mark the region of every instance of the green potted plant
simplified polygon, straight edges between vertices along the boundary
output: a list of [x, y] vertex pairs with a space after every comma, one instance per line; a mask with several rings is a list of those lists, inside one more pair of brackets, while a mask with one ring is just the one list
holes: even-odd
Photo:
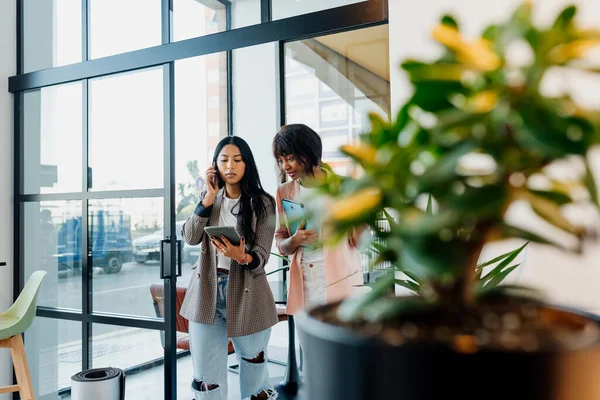
[[[301, 342], [306, 355], [305, 394], [311, 400], [405, 399], [412, 400], [450, 398], [453, 394], [463, 399], [600, 399], [600, 320], [595, 316], [549, 303], [534, 290], [512, 284], [497, 285], [513, 268], [518, 249], [482, 265], [480, 258], [484, 244], [509, 237], [556, 247], [564, 246], [521, 226], [510, 225], [505, 218], [510, 205], [525, 201], [537, 215], [582, 243], [587, 231], [564, 216], [563, 207], [585, 202], [600, 208], [596, 183], [588, 163], [588, 151], [600, 141], [600, 116], [573, 101], [569, 94], [552, 98], [544, 89], [550, 71], [575, 68], [597, 76], [600, 70], [586, 63], [585, 52], [600, 43], [600, 31], [581, 29], [575, 22], [576, 7], [566, 7], [551, 26], [541, 28], [533, 25], [531, 3], [523, 3], [506, 23], [489, 26], [478, 40], [468, 41], [462, 36], [456, 19], [445, 15], [432, 34], [444, 49], [443, 56], [432, 62], [408, 60], [402, 64], [415, 90], [391, 123], [371, 115], [371, 130], [358, 143], [341, 148], [365, 171], [358, 180], [339, 180], [335, 176], [321, 188], [336, 199], [326, 218], [331, 233], [327, 240], [339, 240], [351, 229], [366, 224], [384, 245], [378, 247], [379, 262], [391, 262], [402, 275], [391, 273], [375, 282], [368, 294], [308, 310], [297, 317]], [[582, 171], [578, 179], [562, 183], [547, 172], [558, 162], [576, 163]], [[396, 284], [415, 289], [417, 296], [394, 296]], [[527, 51], [526, 63], [511, 60], [515, 45]], [[377, 216], [385, 214], [391, 226], [386, 230], [378, 229]]]

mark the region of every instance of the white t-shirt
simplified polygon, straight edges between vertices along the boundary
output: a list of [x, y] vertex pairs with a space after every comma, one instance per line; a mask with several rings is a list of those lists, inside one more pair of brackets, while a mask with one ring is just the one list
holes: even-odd
[[[301, 185], [299, 194], [300, 200], [305, 206], [306, 213], [310, 215], [308, 222], [308, 228], [317, 232], [320, 241], [322, 238], [322, 227], [321, 220], [319, 216], [324, 207], [323, 194], [318, 193], [318, 190], [314, 188], [308, 188]], [[322, 246], [312, 250], [310, 247], [303, 247], [302, 263], [315, 263], [323, 261], [323, 253]]]
[[[237, 227], [237, 216], [231, 211], [236, 207], [236, 214], [239, 212], [239, 207], [236, 206], [239, 202], [240, 198], [235, 199], [231, 199], [225, 196], [221, 205], [220, 215], [219, 217], [218, 226], [232, 226]], [[230, 266], [231, 258], [225, 256], [217, 251], [217, 267], [223, 269], [229, 270]]]

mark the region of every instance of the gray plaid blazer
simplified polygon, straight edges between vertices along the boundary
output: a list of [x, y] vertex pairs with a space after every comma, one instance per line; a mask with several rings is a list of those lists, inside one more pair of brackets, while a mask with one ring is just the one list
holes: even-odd
[[[268, 283], [264, 268], [269, 258], [275, 231], [275, 209], [269, 201], [264, 199], [269, 217], [263, 220], [253, 219], [253, 226], [256, 233], [255, 242], [249, 250], [260, 259], [258, 265], [255, 269], [245, 269], [234, 260], [231, 261], [226, 302], [226, 328], [228, 337], [244, 336], [264, 330], [279, 322], [273, 295]], [[190, 281], [181, 309], [180, 314], [190, 321], [213, 325], [215, 316], [217, 295], [217, 268], [216, 253], [204, 231], [204, 226], [217, 226], [225, 189], [221, 189], [217, 195], [209, 217], [203, 218], [194, 213], [182, 227], [182, 235], [186, 243], [193, 245], [201, 244], [201, 255], [192, 268], [196, 271]], [[200, 197], [200, 204], [207, 193], [203, 192]], [[238, 218], [238, 231], [240, 231], [241, 219]]]

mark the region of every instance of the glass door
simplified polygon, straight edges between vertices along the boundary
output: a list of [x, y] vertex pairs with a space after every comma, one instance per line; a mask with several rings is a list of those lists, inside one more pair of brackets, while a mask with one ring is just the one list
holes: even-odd
[[[111, 365], [127, 371], [130, 383], [127, 392], [130, 396], [161, 399], [169, 397], [172, 370], [166, 367], [173, 356], [169, 313], [173, 302], [170, 287], [173, 274], [171, 237], [170, 188], [170, 142], [171, 132], [169, 123], [170, 105], [167, 98], [169, 65], [98, 78], [89, 81], [88, 190], [92, 193], [88, 202], [88, 245], [91, 276], [88, 289], [91, 313], [100, 316], [117, 316], [125, 323], [93, 323], [90, 328], [90, 368], [96, 368]], [[146, 328], [141, 321], [160, 321], [160, 330]], [[150, 375], [161, 376], [165, 379], [151, 379]]]
[[29, 91], [22, 94], [21, 192], [20, 213], [22, 238], [20, 250], [25, 282], [34, 270], [43, 269], [49, 272], [40, 292], [38, 317], [27, 333], [26, 344], [35, 391], [41, 399], [70, 398], [71, 376], [79, 371], [110, 366], [124, 370], [127, 376], [126, 398], [174, 399], [176, 387], [175, 292], [177, 273], [181, 274], [183, 246], [176, 236], [182, 227], [175, 223], [174, 168], [174, 141], [170, 77], [173, 73], [171, 64]]

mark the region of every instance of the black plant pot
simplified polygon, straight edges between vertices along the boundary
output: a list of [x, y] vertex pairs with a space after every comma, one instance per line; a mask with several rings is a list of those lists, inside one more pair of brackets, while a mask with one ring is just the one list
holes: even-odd
[[[458, 353], [439, 343], [406, 344], [401, 346], [391, 346], [372, 339], [362, 337], [350, 330], [322, 322], [303, 312], [296, 319], [305, 358], [303, 400], [377, 400], [381, 399], [422, 400], [437, 400], [457, 398], [463, 400], [600, 400], [600, 342], [578, 351], [554, 352], [516, 352], [483, 350], [473, 354]], [[600, 324], [599, 317], [571, 310], [569, 311], [592, 318], [596, 323]]]

